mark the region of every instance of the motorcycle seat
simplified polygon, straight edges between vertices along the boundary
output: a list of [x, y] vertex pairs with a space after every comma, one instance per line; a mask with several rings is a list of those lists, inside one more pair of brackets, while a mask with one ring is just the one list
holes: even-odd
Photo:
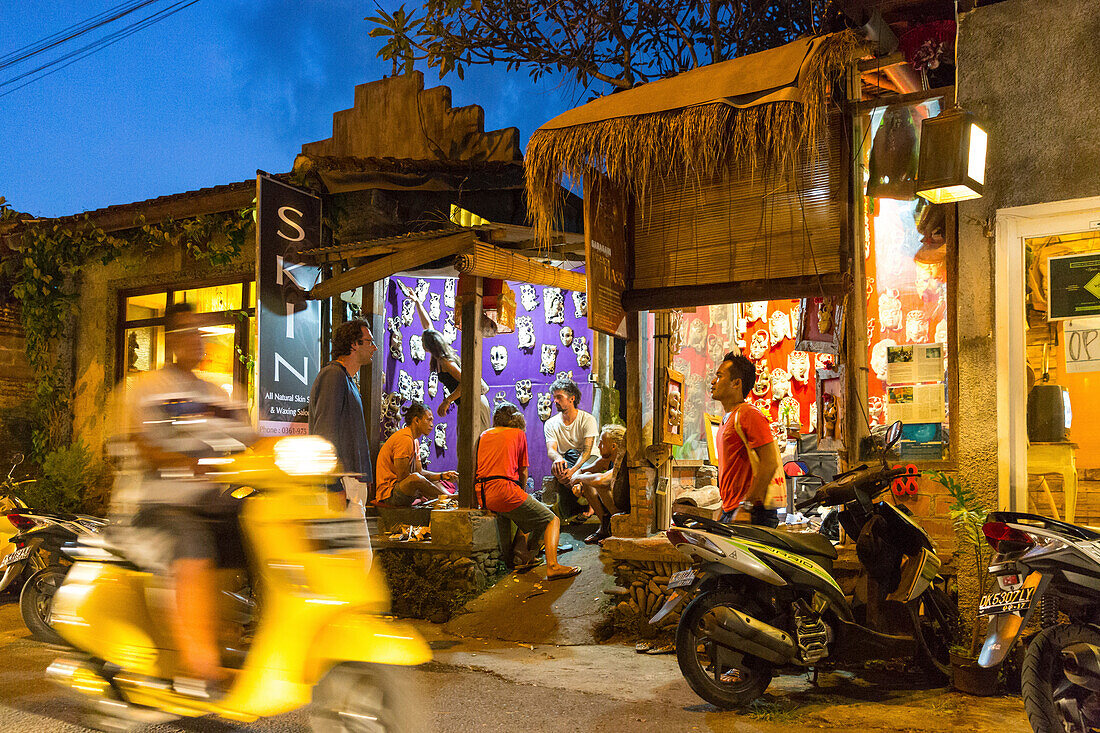
[[828, 538], [818, 532], [793, 532], [769, 529], [761, 526], [736, 523], [730, 523], [729, 527], [734, 535], [804, 555], [812, 555], [836, 559], [838, 555], [835, 548]]

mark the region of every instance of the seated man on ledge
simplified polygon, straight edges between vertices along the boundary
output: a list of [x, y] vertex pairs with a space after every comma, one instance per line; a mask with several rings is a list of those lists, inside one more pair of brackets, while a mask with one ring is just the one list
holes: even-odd
[[419, 439], [432, 434], [434, 418], [431, 410], [422, 403], [414, 401], [407, 407], [405, 417], [406, 427], [394, 433], [382, 446], [376, 462], [377, 501], [388, 506], [410, 507], [417, 498], [432, 499], [451, 495], [439, 482], [456, 480], [458, 475], [456, 471], [431, 472], [424, 469], [419, 458]]
[[575, 496], [585, 498], [600, 520], [600, 526], [598, 530], [584, 539], [585, 544], [596, 544], [611, 536], [611, 515], [627, 510], [627, 507], [619, 507], [613, 494], [617, 466], [621, 472], [620, 462], [625, 459], [625, 427], [621, 425], [609, 424], [602, 429], [598, 445], [600, 457], [596, 462], [584, 468], [573, 476], [572, 490]]

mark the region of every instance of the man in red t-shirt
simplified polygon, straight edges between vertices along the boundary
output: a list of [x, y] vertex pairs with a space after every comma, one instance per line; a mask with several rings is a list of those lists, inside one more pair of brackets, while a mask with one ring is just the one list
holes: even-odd
[[[778, 524], [777, 511], [764, 508], [764, 500], [768, 487], [778, 468], [775, 451], [767, 448], [774, 440], [768, 419], [745, 399], [756, 382], [756, 371], [754, 363], [742, 355], [729, 352], [718, 367], [711, 384], [711, 397], [722, 404], [725, 415], [719, 431], [717, 444], [719, 475], [719, 487], [723, 512], [720, 522], [743, 521], [774, 527]], [[754, 476], [747, 450], [753, 450], [757, 458], [758, 470]], [[746, 439], [744, 441], [738, 433], [738, 426]]]
[[524, 416], [515, 405], [504, 401], [494, 412], [493, 427], [481, 434], [477, 444], [476, 493], [484, 507], [508, 518], [526, 535], [525, 547], [520, 553], [525, 564], [535, 560], [540, 542], [545, 546], [548, 580], [567, 578], [578, 574], [581, 568], [560, 565], [556, 559], [560, 530], [560, 519], [546, 506], [525, 492], [528, 471], [528, 455]]

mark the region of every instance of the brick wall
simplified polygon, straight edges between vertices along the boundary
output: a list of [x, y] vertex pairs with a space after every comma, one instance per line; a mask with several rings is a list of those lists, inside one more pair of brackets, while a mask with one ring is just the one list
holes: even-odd
[[0, 470], [5, 470], [14, 453], [28, 451], [29, 427], [26, 423], [28, 403], [34, 392], [33, 374], [25, 355], [25, 342], [18, 306], [0, 306]]
[[894, 497], [895, 503], [910, 510], [917, 521], [931, 537], [936, 546], [938, 555], [946, 562], [956, 551], [956, 538], [949, 510], [952, 500], [943, 486], [930, 478], [923, 475], [917, 479], [917, 491], [915, 495], [904, 494], [900, 497]]

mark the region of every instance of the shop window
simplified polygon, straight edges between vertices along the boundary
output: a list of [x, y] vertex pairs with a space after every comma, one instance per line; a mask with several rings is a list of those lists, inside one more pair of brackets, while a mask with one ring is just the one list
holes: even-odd
[[120, 380], [129, 386], [139, 374], [163, 367], [166, 359], [164, 340], [164, 313], [168, 303], [189, 302], [196, 312], [202, 315], [201, 333], [204, 344], [204, 358], [196, 371], [200, 377], [222, 388], [239, 400], [251, 399], [255, 346], [255, 328], [254, 307], [240, 309], [246, 290], [250, 293], [255, 289], [247, 281], [226, 284], [125, 295], [121, 299], [123, 319], [119, 325], [119, 348], [118, 360]]
[[747, 399], [770, 420], [775, 438], [785, 445], [787, 438], [817, 432], [819, 424], [816, 391], [817, 368], [830, 368], [836, 363], [833, 357], [796, 349], [802, 301], [795, 299], [699, 307], [693, 312], [675, 313], [673, 319], [674, 337], [672, 367], [685, 376], [684, 425], [684, 442], [673, 454], [680, 459], [708, 460], [707, 415], [721, 417], [722, 406], [710, 397], [710, 383], [717, 368], [728, 352], [742, 353], [757, 364], [758, 383]]
[[939, 113], [942, 103], [938, 97], [913, 104], [873, 108], [862, 119], [861, 179], [864, 189], [861, 218], [864, 249], [865, 322], [851, 327], [867, 329], [867, 416], [871, 426], [882, 426], [899, 419], [904, 425], [900, 451], [903, 459], [940, 461], [950, 459], [950, 430], [949, 347], [952, 331], [949, 274], [953, 267], [954, 208], [931, 204], [915, 195], [916, 166], [921, 122]]

